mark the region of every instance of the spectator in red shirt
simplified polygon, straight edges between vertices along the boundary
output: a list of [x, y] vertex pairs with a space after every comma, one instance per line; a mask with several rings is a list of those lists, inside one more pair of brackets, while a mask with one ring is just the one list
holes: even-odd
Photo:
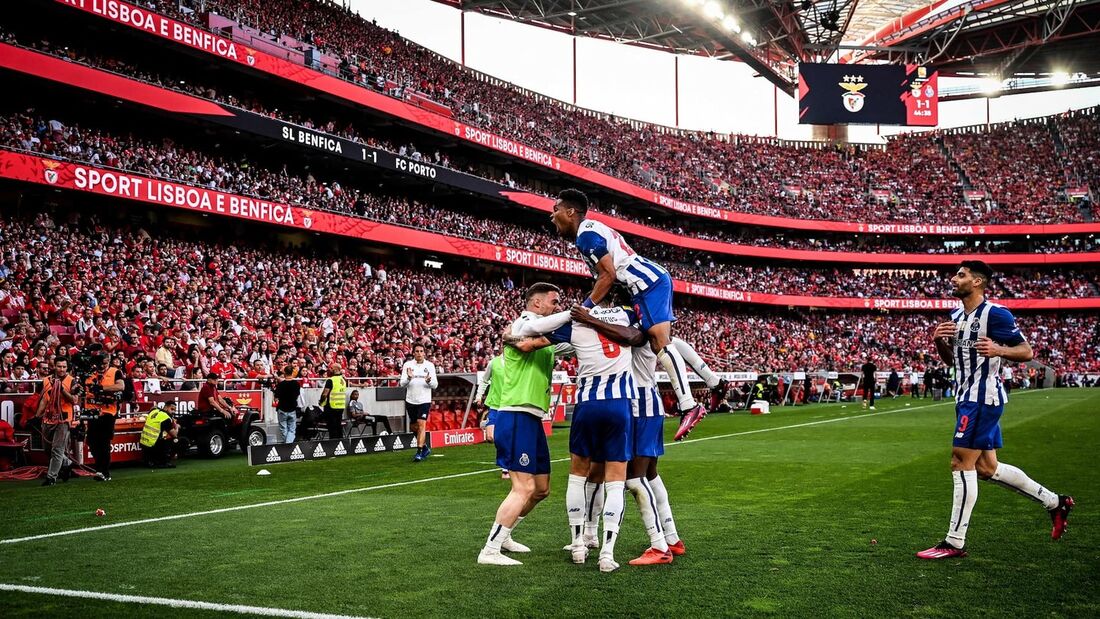
[[200, 390], [196, 407], [196, 412], [202, 415], [207, 416], [218, 414], [225, 416], [228, 421], [232, 421], [233, 417], [233, 412], [229, 405], [222, 399], [218, 387], [219, 374], [212, 372], [207, 374], [205, 382]]

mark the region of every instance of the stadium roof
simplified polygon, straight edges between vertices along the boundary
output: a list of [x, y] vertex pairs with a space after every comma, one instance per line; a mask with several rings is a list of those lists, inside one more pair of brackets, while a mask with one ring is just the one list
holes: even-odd
[[842, 56], [846, 62], [899, 62], [926, 64], [947, 72], [981, 72], [1007, 76], [1026, 71], [1049, 71], [1064, 66], [1073, 72], [1100, 73], [1100, 56], [1096, 34], [1100, 32], [1100, 0], [880, 0], [437, 0], [455, 7], [580, 35], [592, 36], [679, 53], [704, 54], [721, 59], [737, 58], [790, 93], [795, 88], [797, 63], [804, 61], [833, 61]]

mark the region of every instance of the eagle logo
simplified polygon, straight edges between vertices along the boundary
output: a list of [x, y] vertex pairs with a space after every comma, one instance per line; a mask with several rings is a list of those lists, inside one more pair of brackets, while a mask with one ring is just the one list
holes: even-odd
[[861, 92], [868, 84], [864, 82], [863, 77], [858, 75], [845, 75], [842, 81], [838, 85], [846, 91], [842, 96], [845, 109], [851, 113], [856, 113], [863, 109], [865, 102], [866, 95]]
[[302, 218], [302, 224], [306, 229], [310, 229], [313, 225], [313, 221], [312, 217], [313, 213], [312, 211], [303, 209], [301, 210]]
[[47, 161], [43, 161], [44, 171], [44, 177], [46, 182], [52, 185], [58, 181], [59, 176], [57, 170], [61, 164], [55, 161], [45, 160]]

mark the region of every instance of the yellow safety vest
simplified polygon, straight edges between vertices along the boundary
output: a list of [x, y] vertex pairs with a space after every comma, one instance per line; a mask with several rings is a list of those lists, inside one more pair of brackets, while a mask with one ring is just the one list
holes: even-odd
[[343, 411], [346, 407], [346, 399], [347, 383], [345, 379], [342, 375], [333, 375], [328, 378], [332, 383], [332, 388], [329, 393], [328, 400], [328, 405], [330, 409]]
[[140, 444], [145, 447], [153, 447], [159, 438], [162, 432], [162, 422], [170, 417], [165, 411], [158, 409], [153, 409], [147, 417], [142, 433]]

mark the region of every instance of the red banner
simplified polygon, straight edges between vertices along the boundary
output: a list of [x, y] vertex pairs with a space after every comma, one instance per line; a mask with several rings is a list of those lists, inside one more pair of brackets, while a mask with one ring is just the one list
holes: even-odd
[[806, 230], [855, 233], [964, 235], [987, 234], [1063, 234], [1100, 232], [1100, 223], [1033, 225], [1013, 224], [983, 225], [947, 225], [895, 223], [879, 224], [786, 218], [743, 213], [685, 202], [644, 188], [430, 111], [308, 68], [302, 65], [264, 53], [184, 22], [180, 22], [120, 0], [55, 0], [60, 3], [205, 53], [351, 101], [375, 110], [524, 160], [683, 214], [750, 225]]
[[[191, 186], [115, 170], [99, 168], [0, 149], [0, 177], [143, 202], [152, 204], [349, 237], [445, 254], [585, 277], [591, 274], [582, 261], [397, 226], [324, 211], [319, 211]], [[677, 292], [726, 301], [787, 306], [860, 309], [938, 309], [956, 301], [925, 299], [871, 299], [798, 296], [733, 290], [705, 284], [676, 280], [673, 287]], [[994, 264], [1063, 264], [1100, 262], [1100, 252], [1058, 254], [997, 254], [972, 256]], [[955, 265], [959, 257], [950, 255], [862, 254], [834, 252], [834, 261], [846, 262]], [[1003, 300], [1007, 307], [1025, 309], [1063, 309], [1100, 307], [1100, 298], [1069, 299]], [[786, 250], [743, 246], [746, 255], [798, 260], [821, 260], [821, 253], [807, 250]], [[623, 231], [658, 239], [657, 232], [637, 224], [616, 221]]]

